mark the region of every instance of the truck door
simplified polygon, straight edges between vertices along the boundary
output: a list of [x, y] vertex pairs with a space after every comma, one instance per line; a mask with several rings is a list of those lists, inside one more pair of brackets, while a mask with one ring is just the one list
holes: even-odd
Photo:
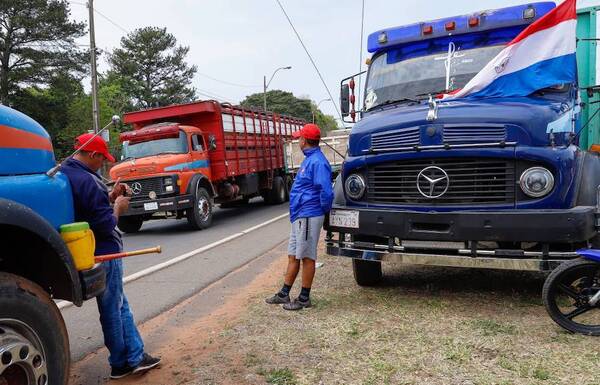
[[191, 136], [192, 150], [191, 152], [193, 168], [196, 172], [200, 172], [210, 178], [209, 162], [207, 149], [206, 142], [203, 136], [199, 134], [194, 134]]

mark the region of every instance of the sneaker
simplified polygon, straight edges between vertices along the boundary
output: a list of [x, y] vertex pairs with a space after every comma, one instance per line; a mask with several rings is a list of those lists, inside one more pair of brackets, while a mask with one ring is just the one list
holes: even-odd
[[294, 311], [296, 310], [300, 310], [304, 308], [308, 308], [312, 306], [310, 299], [305, 300], [307, 301], [302, 301], [299, 297], [293, 301], [285, 304], [283, 305], [283, 309], [288, 310]]
[[160, 364], [161, 360], [162, 359], [153, 357], [146, 353], [145, 354], [144, 352], [142, 361], [134, 368], [133, 369], [133, 373], [138, 374], [140, 374], [150, 370], [154, 368]]
[[269, 298], [268, 298], [264, 301], [268, 304], [285, 304], [290, 303], [290, 299], [289, 295], [282, 297], [278, 293], [273, 296]]
[[110, 378], [113, 379], [119, 379], [127, 376], [131, 374], [132, 374], [134, 369], [127, 365], [124, 367], [111, 367], [111, 371]]

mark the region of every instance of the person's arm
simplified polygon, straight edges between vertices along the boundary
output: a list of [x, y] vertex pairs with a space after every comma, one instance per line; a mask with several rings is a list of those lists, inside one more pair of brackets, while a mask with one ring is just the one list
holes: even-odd
[[323, 213], [328, 213], [331, 209], [333, 201], [333, 191], [331, 177], [331, 167], [327, 164], [321, 163], [317, 163], [315, 167], [314, 178], [314, 184], [319, 186], [320, 192], [320, 203]]
[[87, 214], [88, 221], [91, 229], [97, 237], [107, 236], [111, 234], [115, 228], [117, 223], [117, 218], [110, 204], [109, 197], [106, 191], [102, 190], [96, 183], [98, 183], [91, 178], [81, 187], [85, 190], [79, 195], [85, 199], [81, 199], [81, 207]]

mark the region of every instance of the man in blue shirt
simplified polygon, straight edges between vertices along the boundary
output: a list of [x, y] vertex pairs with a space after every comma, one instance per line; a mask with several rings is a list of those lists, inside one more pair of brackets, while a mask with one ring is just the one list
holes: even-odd
[[[61, 170], [69, 179], [73, 195], [76, 222], [88, 222], [96, 240], [95, 255], [102, 255], [122, 252], [121, 234], [116, 230], [117, 218], [128, 209], [129, 198], [125, 196], [129, 188], [124, 184], [116, 183], [110, 195], [98, 172], [106, 160], [114, 163], [114, 158], [110, 155], [106, 142], [99, 136], [93, 137], [93, 134], [83, 134], [76, 139], [75, 148], [83, 150], [63, 163]], [[111, 366], [111, 379], [121, 378], [133, 373], [142, 373], [156, 367], [161, 360], [144, 353], [144, 345], [136, 326], [126, 297], [123, 290], [123, 269], [121, 259], [102, 262], [106, 275], [106, 290], [97, 299], [98, 306], [105, 344], [109, 351], [109, 362]]]
[[[330, 211], [333, 200], [333, 196], [330, 165], [320, 149], [319, 145], [321, 134], [319, 127], [314, 124], [306, 124], [301, 130], [292, 134], [295, 138], [299, 138], [299, 144], [305, 156], [294, 182], [290, 195], [290, 211], [291, 229], [288, 247], [288, 265], [282, 289], [276, 294], [265, 301], [269, 304], [283, 304], [283, 308], [287, 310], [298, 310], [311, 306], [310, 292], [315, 272], [315, 267], [317, 256], [317, 248], [325, 214]], [[302, 289], [297, 299], [290, 301], [290, 290], [299, 272], [302, 263]]]

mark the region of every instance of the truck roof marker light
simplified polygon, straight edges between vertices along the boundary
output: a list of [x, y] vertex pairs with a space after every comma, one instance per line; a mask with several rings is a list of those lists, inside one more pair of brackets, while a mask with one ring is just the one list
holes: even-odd
[[531, 7], [529, 7], [523, 11], [523, 19], [528, 20], [526, 19], [531, 19], [535, 18], [536, 14], [536, 12], [535, 8]]
[[378, 35], [378, 43], [384, 45], [382, 44], [386, 44], [388, 41], [388, 37], [386, 32], [384, 31]]
[[371, 65], [372, 60], [370, 57], [365, 60], [365, 64], [368, 66]]
[[445, 23], [445, 27], [446, 31], [452, 31], [456, 29], [456, 22], [454, 21], [450, 21]]
[[479, 17], [473, 16], [474, 17], [470, 17], [469, 20], [468, 25], [469, 23], [469, 27], [473, 28], [479, 26], [480, 22], [480, 21]]
[[424, 35], [431, 35], [433, 32], [433, 27], [432, 25], [428, 25], [423, 27], [422, 31]]

